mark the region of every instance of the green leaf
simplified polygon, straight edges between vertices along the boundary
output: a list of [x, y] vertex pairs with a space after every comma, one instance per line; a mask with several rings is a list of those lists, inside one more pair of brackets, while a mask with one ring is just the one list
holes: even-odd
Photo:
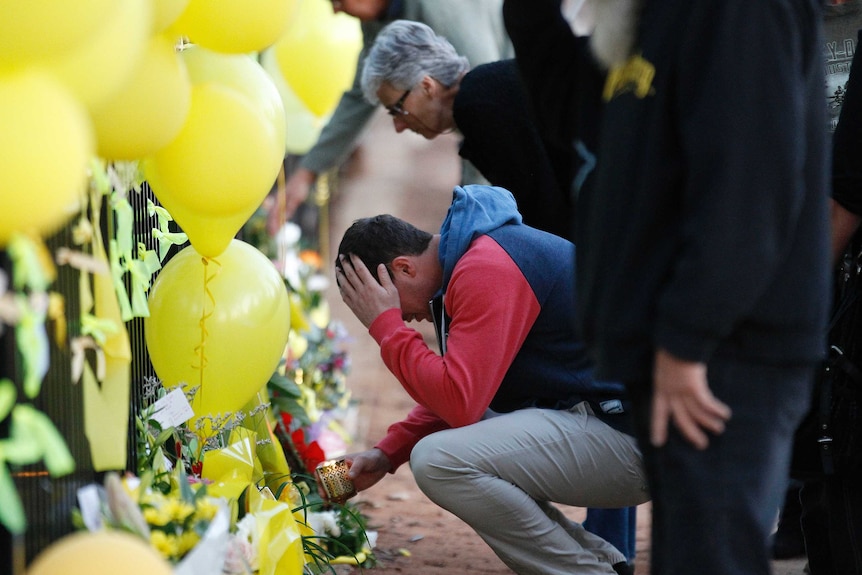
[[290, 397], [300, 398], [302, 394], [300, 389], [296, 382], [280, 374], [276, 373], [272, 377], [268, 383], [271, 388]]
[[0, 380], [0, 421], [4, 420], [10, 413], [15, 403], [17, 396], [17, 392], [13, 383], [8, 379], [4, 378]]
[[24, 510], [15, 485], [6, 465], [5, 462], [0, 462], [0, 522], [11, 533], [17, 535], [23, 534], [26, 529], [27, 524]]
[[181, 496], [184, 502], [194, 503], [195, 497], [194, 492], [190, 485], [182, 465], [178, 465], [176, 469], [177, 474], [176, 478], [179, 484]]
[[155, 439], [155, 446], [162, 446], [167, 440], [171, 438], [175, 431], [174, 427], [169, 427], [161, 432]]

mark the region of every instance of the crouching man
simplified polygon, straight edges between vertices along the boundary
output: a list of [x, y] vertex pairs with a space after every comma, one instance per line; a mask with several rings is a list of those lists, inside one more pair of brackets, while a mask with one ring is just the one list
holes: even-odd
[[[623, 555], [613, 546], [566, 518], [552, 502], [581, 507], [628, 507], [649, 500], [642, 459], [629, 425], [622, 385], [593, 381], [590, 360], [575, 333], [574, 246], [564, 239], [524, 225], [512, 195], [500, 187], [470, 186], [455, 188], [453, 202], [438, 234], [428, 233], [388, 214], [357, 220], [346, 232], [337, 251], [336, 278], [343, 300], [380, 345], [383, 361], [418, 405], [371, 450], [346, 456], [357, 490], [369, 488], [409, 459], [417, 484], [430, 499], [468, 523], [516, 573], [553, 575], [631, 573]], [[430, 350], [419, 333], [404, 322], [434, 321], [442, 354]]]

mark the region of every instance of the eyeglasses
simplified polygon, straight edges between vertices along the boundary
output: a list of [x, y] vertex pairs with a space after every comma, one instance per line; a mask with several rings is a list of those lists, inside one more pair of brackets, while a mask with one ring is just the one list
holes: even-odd
[[405, 101], [412, 89], [407, 89], [402, 95], [393, 105], [386, 107], [388, 114], [392, 116], [404, 116], [410, 114], [403, 107]]

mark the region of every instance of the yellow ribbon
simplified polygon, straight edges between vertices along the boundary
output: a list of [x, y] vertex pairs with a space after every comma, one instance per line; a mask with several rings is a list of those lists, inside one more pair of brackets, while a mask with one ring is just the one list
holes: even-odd
[[154, 250], [146, 250], [146, 244], [138, 243], [137, 258], [132, 259], [128, 257], [125, 259], [126, 267], [130, 275], [132, 290], [132, 312], [135, 317], [149, 317], [149, 311], [147, 297], [147, 292], [150, 288], [152, 276], [161, 268], [161, 263]]
[[22, 357], [23, 387], [25, 394], [28, 398], [34, 398], [39, 394], [42, 380], [46, 374], [49, 366], [49, 347], [45, 324], [47, 305], [47, 295], [44, 305], [31, 306], [30, 302], [34, 300], [34, 295], [29, 298], [23, 295], [17, 295], [20, 316], [15, 331], [17, 346]]
[[163, 262], [167, 256], [168, 252], [172, 245], [181, 245], [187, 242], [188, 238], [187, 234], [180, 232], [170, 232], [169, 223], [174, 220], [167, 210], [162, 207], [155, 205], [149, 198], [147, 201], [147, 212], [150, 217], [156, 216], [158, 223], [158, 228], [152, 228], [153, 237], [158, 241], [158, 252], [159, 260]]
[[48, 304], [47, 315], [54, 323], [54, 337], [57, 347], [61, 349], [65, 348], [67, 333], [67, 324], [65, 310], [65, 298], [60, 294], [56, 292], [52, 292], [47, 296], [49, 297]]
[[32, 291], [44, 292], [55, 279], [56, 272], [46, 248], [40, 238], [21, 234], [13, 234], [8, 242], [7, 251], [13, 263], [13, 287], [17, 290], [23, 290], [28, 289]]
[[110, 336], [119, 332], [120, 328], [114, 320], [107, 318], [100, 318], [88, 313], [84, 313], [81, 318], [81, 333], [86, 336], [91, 336], [99, 346], [104, 346]]
[[130, 320], [134, 317], [132, 311], [130, 300], [125, 284], [125, 268], [121, 262], [121, 258], [116, 240], [110, 240], [109, 245], [111, 275], [113, 286], [121, 312], [121, 318], [124, 322]]
[[[137, 243], [136, 259], [133, 254], [132, 238], [133, 224], [133, 211], [125, 196], [114, 192], [111, 203], [116, 215], [116, 239], [112, 239], [109, 244], [110, 268], [121, 311], [121, 317], [125, 323], [135, 317], [149, 317], [147, 294], [153, 274], [161, 268], [161, 262], [153, 250], [147, 250], [145, 244]], [[132, 291], [131, 300], [126, 289], [125, 276], [128, 271]]]
[[[41, 239], [17, 235], [11, 238], [7, 249], [13, 264], [13, 284], [17, 292], [9, 295], [3, 294], [4, 307], [16, 324], [16, 345], [22, 360], [21, 366], [24, 394], [30, 398], [37, 397], [49, 363], [49, 349], [45, 321], [47, 314], [56, 312], [56, 304], [52, 308], [47, 289], [55, 276], [55, 269]], [[0, 421], [6, 420], [11, 414], [10, 437], [0, 440], [0, 521], [12, 534], [22, 534], [26, 529], [27, 521], [17, 488], [6, 464], [27, 465], [43, 460], [48, 473], [55, 476], [70, 473], [74, 468], [74, 461], [62, 437], [47, 416], [28, 404], [16, 404], [17, 392], [13, 382], [4, 378], [0, 383]], [[11, 319], [4, 314], [4, 321]]]
[[26, 530], [27, 522], [23, 507], [14, 482], [6, 464], [27, 465], [43, 460], [46, 468], [53, 477], [68, 474], [74, 470], [75, 463], [63, 439], [49, 418], [29, 404], [15, 404], [17, 393], [14, 385], [9, 379], [1, 379], [0, 384], [0, 421], [5, 420], [11, 413], [11, 421], [9, 437], [0, 441], [0, 521], [12, 534], [21, 534]]
[[73, 383], [78, 383], [83, 374], [86, 357], [85, 353], [87, 349], [91, 349], [95, 351], [97, 366], [96, 376], [99, 380], [103, 380], [106, 375], [106, 359], [103, 351], [92, 337], [86, 336], [74, 338], [71, 342], [70, 349], [72, 354], [71, 367], [72, 375], [71, 375]]
[[[126, 444], [130, 387], [131, 348], [123, 317], [131, 317], [131, 307], [122, 281], [123, 267], [119, 265], [120, 245], [131, 246], [132, 228], [124, 198], [113, 197], [112, 208], [121, 212], [110, 221], [117, 221], [116, 232], [108, 244], [116, 258], [108, 259], [101, 233], [100, 218], [102, 198], [111, 194], [112, 186], [104, 164], [94, 160], [91, 164], [92, 173], [89, 199], [92, 222], [80, 227], [92, 229], [90, 248], [93, 258], [105, 264], [111, 270], [111, 274], [94, 274], [90, 280], [89, 274], [81, 273], [81, 311], [82, 335], [92, 337], [100, 347], [104, 355], [104, 377], [96, 378], [87, 362], [83, 362], [84, 427], [90, 446], [91, 457], [94, 470], [101, 471], [124, 468], [126, 461]], [[121, 309], [129, 311], [126, 316]]]
[[119, 254], [130, 257], [132, 250], [133, 239], [132, 239], [134, 216], [133, 210], [125, 195], [115, 192], [111, 196], [111, 200], [110, 204], [114, 213], [115, 237], [117, 244]]
[[81, 217], [72, 229], [72, 240], [75, 245], [85, 245], [92, 241], [93, 231], [92, 224], [85, 217]]

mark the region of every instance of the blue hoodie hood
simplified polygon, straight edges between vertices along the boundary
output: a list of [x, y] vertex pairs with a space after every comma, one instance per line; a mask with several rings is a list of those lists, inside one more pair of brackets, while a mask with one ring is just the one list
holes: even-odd
[[439, 258], [443, 271], [443, 283], [440, 291], [444, 293], [456, 264], [475, 238], [507, 224], [519, 224], [523, 221], [513, 195], [505, 188], [481, 185], [469, 185], [454, 187], [453, 199], [440, 231]]

